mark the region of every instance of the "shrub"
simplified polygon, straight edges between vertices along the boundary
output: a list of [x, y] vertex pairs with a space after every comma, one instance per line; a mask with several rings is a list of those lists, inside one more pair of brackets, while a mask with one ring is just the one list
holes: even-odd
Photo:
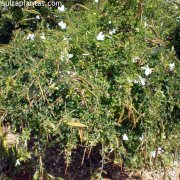
[[[20, 9], [19, 19], [13, 18], [13, 8], [6, 13], [12, 16], [11, 22], [16, 25], [11, 43], [1, 46], [0, 67], [0, 108], [3, 113], [1, 119], [3, 125], [9, 123], [13, 131], [20, 134], [16, 158], [20, 161], [28, 159], [32, 155], [36, 157], [43, 157], [47, 147], [57, 146], [65, 152], [68, 164], [72, 149], [81, 144], [87, 148], [93, 147], [99, 144], [103, 144], [102, 155], [114, 152], [115, 156], [114, 163], [120, 164], [124, 163], [127, 167], [138, 168], [145, 166], [151, 166], [152, 162], [164, 164], [169, 163], [178, 144], [177, 132], [179, 125], [178, 117], [179, 103], [178, 71], [179, 63], [174, 49], [168, 37], [179, 25], [177, 5], [173, 2], [169, 2], [161, 0], [143, 2], [135, 0], [130, 1], [111, 1], [89, 2], [77, 5], [67, 4], [65, 12], [59, 12], [58, 9], [45, 7], [32, 9], [28, 8]], [[63, 30], [57, 24], [62, 21], [66, 23], [67, 28]], [[33, 141], [33, 147], [28, 148], [28, 143]], [[103, 40], [97, 40], [97, 35], [101, 32], [99, 38]]]

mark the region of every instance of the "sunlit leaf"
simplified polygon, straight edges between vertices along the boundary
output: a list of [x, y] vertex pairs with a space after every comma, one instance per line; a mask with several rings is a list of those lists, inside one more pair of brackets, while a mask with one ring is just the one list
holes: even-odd
[[77, 122], [67, 122], [66, 124], [72, 127], [77, 128], [83, 128], [87, 127], [87, 126], [81, 123]]

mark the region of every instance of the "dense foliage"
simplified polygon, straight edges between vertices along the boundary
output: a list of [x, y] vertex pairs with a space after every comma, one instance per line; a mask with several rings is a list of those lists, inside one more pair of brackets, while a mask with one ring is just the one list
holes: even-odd
[[[35, 157], [39, 160], [43, 157], [47, 147], [55, 146], [62, 149], [66, 153], [67, 165], [70, 161], [71, 151], [79, 145], [89, 148], [102, 144], [101, 152], [103, 157], [112, 151], [115, 156], [114, 163], [136, 168], [158, 164], [166, 164], [172, 160], [178, 144], [178, 132], [179, 122], [178, 118], [179, 104], [179, 62], [175, 50], [179, 51], [178, 31], [180, 23], [178, 2], [159, 0], [147, 0], [143, 2], [136, 0], [125, 1], [99, 0], [99, 3], [89, 1], [79, 4], [71, 2], [65, 4], [65, 12], [55, 7], [0, 7], [0, 40], [2, 44], [0, 48], [0, 96], [1, 126], [10, 125], [13, 132], [19, 135], [19, 140], [16, 146], [15, 161], [23, 161]], [[5, 135], [3, 141], [5, 142]]]

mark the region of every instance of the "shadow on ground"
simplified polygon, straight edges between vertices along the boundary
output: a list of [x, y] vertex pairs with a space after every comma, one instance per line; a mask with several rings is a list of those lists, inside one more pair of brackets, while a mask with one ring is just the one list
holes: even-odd
[[[56, 147], [52, 147], [48, 149], [45, 156], [43, 160], [45, 169], [50, 176], [46, 176], [45, 178], [38, 178], [42, 180], [53, 179], [74, 180], [97, 180], [100, 173], [104, 179], [117, 180], [125, 180], [129, 179], [130, 172], [126, 171], [124, 167], [121, 168], [113, 163], [113, 153], [108, 157], [106, 157], [105, 162], [106, 162], [103, 166], [103, 172], [102, 169], [102, 157], [100, 153], [101, 148], [100, 144], [91, 150], [83, 148], [84, 147], [79, 147], [75, 150], [73, 150], [71, 156], [72, 156], [71, 163], [67, 166], [65, 159], [64, 153], [61, 153], [60, 149]], [[8, 165], [4, 170], [4, 176], [3, 180], [8, 179], [7, 177], [13, 180], [32, 180], [35, 170], [36, 165], [32, 162], [30, 162], [21, 165], [18, 169], [16, 166], [12, 172], [12, 166], [9, 170]], [[131, 179], [135, 179], [137, 180], [142, 178], [138, 176], [131, 177]], [[51, 176], [55, 178], [47, 178]], [[1, 174], [0, 179], [1, 180]]]

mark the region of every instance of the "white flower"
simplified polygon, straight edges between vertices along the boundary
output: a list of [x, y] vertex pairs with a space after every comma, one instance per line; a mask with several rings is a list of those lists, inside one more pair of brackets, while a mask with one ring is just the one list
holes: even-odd
[[68, 54], [68, 58], [70, 59], [75, 55], [72, 54]]
[[109, 31], [109, 34], [112, 35], [116, 33], [116, 29], [113, 29]]
[[140, 138], [139, 136], [139, 140], [142, 141], [143, 141], [144, 137], [143, 134]]
[[158, 149], [158, 154], [160, 154], [165, 151], [160, 147]]
[[129, 139], [127, 135], [125, 133], [123, 136], [123, 140], [126, 141], [130, 140]]
[[[158, 147], [157, 154], [160, 154], [164, 152], [162, 148], [160, 147]], [[150, 154], [151, 157], [155, 158], [156, 154], [156, 151], [151, 151]]]
[[139, 78], [141, 85], [145, 86], [143, 85], [145, 85], [145, 81], [146, 81], [144, 77], [143, 79], [140, 75]]
[[107, 22], [110, 24], [113, 22], [111, 20]]
[[180, 20], [180, 16], [178, 16], [177, 18], [176, 16], [176, 21], [179, 22]]
[[34, 34], [29, 34], [28, 33], [27, 40], [34, 40], [35, 36]]
[[95, 0], [96, 3], [100, 2], [98, 1], [100, 0]]
[[151, 151], [150, 154], [151, 157], [155, 158], [156, 154], [156, 151]]
[[57, 24], [61, 27], [62, 30], [66, 29], [66, 23], [62, 21]]
[[67, 61], [73, 57], [74, 55], [73, 54], [69, 54], [65, 52], [66, 53], [62, 52], [61, 55], [61, 60], [66, 60]]
[[140, 67], [145, 70], [145, 75], [147, 76], [151, 74], [152, 72], [152, 71], [147, 64], [145, 67]]
[[64, 12], [65, 10], [65, 6], [63, 5], [59, 7], [58, 8], [58, 9], [60, 12]]
[[169, 63], [169, 70], [172, 71], [173, 71], [175, 67], [175, 63], [171, 63], [170, 65]]
[[43, 34], [39, 37], [43, 40], [45, 40], [46, 39], [44, 33], [41, 33]]
[[19, 159], [17, 159], [15, 165], [16, 166], [20, 165], [20, 163]]
[[103, 32], [101, 32], [97, 35], [96, 39], [99, 41], [103, 41], [105, 38], [105, 34], [104, 36]]
[[38, 14], [35, 18], [39, 20], [40, 20], [40, 16]]

